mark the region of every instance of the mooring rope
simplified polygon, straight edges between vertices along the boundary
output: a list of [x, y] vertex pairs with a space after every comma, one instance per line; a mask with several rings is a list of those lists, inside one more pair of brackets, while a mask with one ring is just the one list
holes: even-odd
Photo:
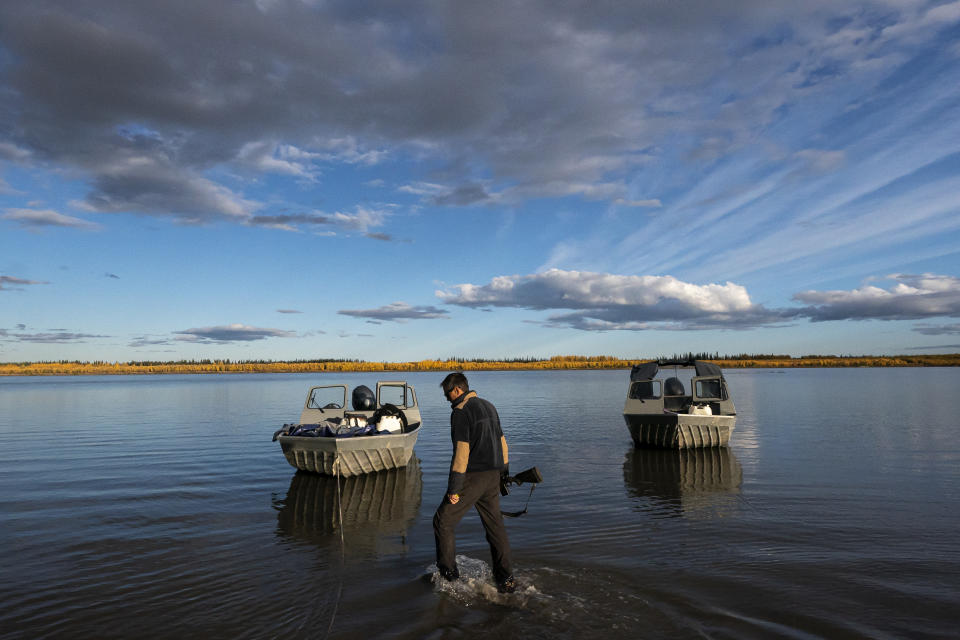
[[333, 469], [336, 480], [337, 493], [338, 523], [340, 534], [340, 568], [338, 582], [337, 592], [333, 610], [326, 634], [324, 638], [329, 637], [333, 627], [337, 613], [340, 600], [342, 594], [343, 578], [345, 567], [345, 542], [343, 526], [342, 497], [340, 483], [340, 457], [335, 455], [333, 465]]

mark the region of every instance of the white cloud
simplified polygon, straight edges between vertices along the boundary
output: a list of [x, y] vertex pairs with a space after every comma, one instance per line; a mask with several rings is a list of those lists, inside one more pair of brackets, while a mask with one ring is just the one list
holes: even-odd
[[[960, 1], [936, 5], [924, 11], [923, 5], [915, 5], [900, 15], [900, 20], [890, 26], [884, 28], [882, 32], [884, 37], [893, 40], [899, 40], [909, 43], [918, 43], [929, 39], [936, 30], [953, 25], [960, 21]], [[916, 6], [920, 11], [908, 11]]]
[[1, 333], [5, 341], [45, 344], [67, 344], [84, 343], [92, 339], [106, 338], [111, 336], [63, 331], [54, 331], [30, 333], [14, 333], [5, 331]]
[[835, 170], [841, 167], [845, 161], [845, 153], [841, 150], [827, 151], [829, 150], [805, 149], [797, 152], [795, 155], [808, 170], [819, 173], [823, 173]]
[[94, 188], [84, 201], [73, 203], [77, 206], [92, 211], [113, 213], [128, 212], [175, 217], [180, 221], [188, 223], [200, 223], [223, 219], [245, 222], [260, 205], [245, 199], [223, 186], [188, 169], [183, 169], [172, 164], [164, 158], [145, 155], [130, 155], [113, 160], [109, 166], [101, 167], [94, 183]]
[[[315, 228], [330, 227], [348, 232], [358, 232], [370, 235], [370, 229], [383, 226], [391, 214], [387, 210], [369, 208], [357, 206], [352, 213], [338, 212], [331, 214], [320, 212], [297, 214], [259, 215], [251, 217], [245, 222], [250, 225], [261, 226], [288, 231], [299, 232], [303, 226]], [[331, 236], [335, 235], [335, 231], [331, 230], [317, 231], [314, 235]], [[384, 234], [375, 234], [376, 239], [390, 239]]]
[[448, 188], [441, 184], [422, 182], [416, 182], [398, 187], [399, 192], [420, 196], [440, 196], [449, 191]]
[[[670, 276], [633, 276], [552, 269], [543, 273], [521, 276], [499, 276], [484, 285], [462, 284], [436, 291], [436, 295], [445, 303], [474, 308], [511, 307], [542, 311], [568, 311], [550, 316], [542, 324], [555, 327], [567, 327], [591, 331], [624, 330], [652, 330], [744, 329], [765, 326], [781, 326], [805, 317], [814, 322], [848, 320], [905, 320], [938, 317], [960, 317], [960, 277], [932, 274], [893, 274], [887, 277], [895, 282], [887, 289], [869, 285], [854, 290], [804, 291], [793, 295], [794, 300], [807, 305], [772, 309], [753, 303], [744, 287], [730, 282], [701, 285], [684, 282]], [[916, 330], [930, 335], [954, 332], [956, 325], [920, 325]]]
[[920, 323], [914, 327], [914, 331], [926, 335], [960, 335], [960, 323], [944, 324], [934, 325], [936, 324]]
[[353, 135], [325, 140], [314, 140], [305, 146], [301, 146], [269, 140], [259, 140], [247, 142], [240, 147], [235, 160], [241, 166], [265, 173], [283, 174], [315, 180], [320, 173], [319, 163], [336, 163], [372, 166], [380, 163], [388, 156], [388, 152], [383, 150], [365, 150]]
[[311, 165], [316, 156], [301, 150], [292, 145], [282, 145], [269, 141], [255, 141], [244, 144], [240, 149], [237, 155], [237, 163], [254, 170], [269, 173], [283, 174], [312, 179], [316, 177], [316, 172]]
[[169, 338], [163, 337], [155, 337], [147, 335], [134, 337], [128, 344], [128, 346], [134, 348], [141, 348], [146, 347], [170, 345], [174, 344]]
[[386, 150], [366, 149], [353, 134], [329, 139], [314, 141], [319, 153], [314, 154], [329, 162], [338, 162], [371, 166], [379, 164], [391, 154]]
[[701, 328], [705, 326], [740, 328], [784, 321], [783, 317], [752, 303], [745, 287], [732, 283], [698, 285], [681, 281], [671, 276], [636, 276], [551, 269], [545, 272], [531, 275], [498, 276], [485, 285], [461, 284], [435, 293], [446, 304], [477, 308], [490, 307], [514, 307], [535, 310], [572, 310], [568, 313], [549, 317], [547, 324], [590, 330], [624, 329], [635, 330], [654, 328]]
[[262, 328], [245, 325], [238, 323], [228, 325], [198, 328], [193, 328], [175, 332], [178, 340], [191, 342], [212, 343], [247, 342], [276, 337], [285, 338], [297, 336], [295, 332], [272, 328]]
[[621, 199], [616, 199], [615, 204], [624, 206], [642, 208], [658, 208], [662, 207], [662, 202], [658, 199], [636, 200]]
[[19, 289], [19, 287], [32, 285], [45, 284], [49, 284], [48, 282], [31, 280], [10, 276], [0, 275], [0, 291], [4, 290]]
[[403, 322], [409, 320], [432, 319], [444, 319], [449, 317], [448, 312], [433, 306], [420, 305], [414, 306], [404, 302], [398, 301], [378, 308], [361, 310], [339, 310], [338, 314], [367, 319], [376, 322], [384, 321]]
[[23, 227], [33, 229], [45, 227], [63, 227], [85, 229], [99, 229], [100, 225], [86, 220], [61, 214], [49, 209], [43, 210], [15, 208], [5, 209], [5, 214], [0, 215], [0, 218], [16, 222]]
[[389, 212], [357, 206], [353, 213], [347, 213], [337, 212], [330, 217], [334, 223], [346, 229], [365, 232], [372, 227], [377, 227], [382, 226], [389, 215]]
[[869, 285], [854, 290], [806, 291], [795, 294], [794, 299], [808, 305], [798, 313], [815, 321], [860, 319], [904, 320], [927, 318], [940, 316], [951, 317], [960, 317], [960, 278], [926, 273], [921, 275], [893, 274], [887, 277], [895, 283], [887, 289]]
[[464, 284], [453, 287], [454, 292], [438, 291], [437, 294], [444, 302], [466, 306], [511, 306], [531, 308], [561, 308], [576, 309], [605, 307], [610, 305], [651, 307], [665, 300], [675, 300], [687, 306], [709, 312], [724, 312], [750, 309], [752, 305], [744, 287], [732, 283], [703, 285], [686, 283], [669, 276], [634, 276], [551, 269], [541, 274], [505, 276], [496, 277], [487, 285]]
[[15, 163], [26, 163], [32, 158], [33, 154], [31, 150], [21, 147], [9, 142], [0, 142], [0, 160], [3, 160]]

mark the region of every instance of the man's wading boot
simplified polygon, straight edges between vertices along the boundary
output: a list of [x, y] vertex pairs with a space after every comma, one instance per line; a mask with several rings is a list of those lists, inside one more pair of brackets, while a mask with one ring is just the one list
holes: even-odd
[[448, 569], [440, 566], [439, 571], [441, 577], [448, 581], [454, 581], [460, 578], [459, 568], [455, 565], [452, 569]]
[[516, 589], [516, 583], [514, 577], [511, 575], [506, 578], [502, 581], [498, 583], [497, 587], [498, 593], [514, 593]]

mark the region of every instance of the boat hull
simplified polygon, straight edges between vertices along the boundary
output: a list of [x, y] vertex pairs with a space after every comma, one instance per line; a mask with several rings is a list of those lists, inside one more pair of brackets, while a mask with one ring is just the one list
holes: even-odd
[[709, 416], [681, 414], [625, 414], [624, 418], [636, 447], [649, 447], [677, 449], [723, 447], [728, 446], [730, 438], [735, 426], [736, 416], [713, 415]]
[[338, 473], [343, 478], [403, 467], [410, 461], [419, 432], [419, 428], [409, 433], [365, 436], [346, 438], [324, 437], [278, 436], [284, 455], [289, 464], [298, 470], [332, 476]]

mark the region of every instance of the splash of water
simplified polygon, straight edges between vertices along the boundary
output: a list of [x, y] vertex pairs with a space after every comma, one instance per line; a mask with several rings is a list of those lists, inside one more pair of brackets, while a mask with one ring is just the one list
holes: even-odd
[[456, 559], [460, 574], [460, 579], [452, 581], [442, 578], [436, 565], [432, 563], [427, 569], [427, 575], [436, 592], [445, 594], [466, 604], [477, 603], [482, 601], [519, 608], [525, 608], [531, 600], [541, 595], [535, 586], [521, 577], [517, 578], [517, 587], [515, 592], [510, 594], [498, 593], [491, 567], [484, 561], [457, 554]]

